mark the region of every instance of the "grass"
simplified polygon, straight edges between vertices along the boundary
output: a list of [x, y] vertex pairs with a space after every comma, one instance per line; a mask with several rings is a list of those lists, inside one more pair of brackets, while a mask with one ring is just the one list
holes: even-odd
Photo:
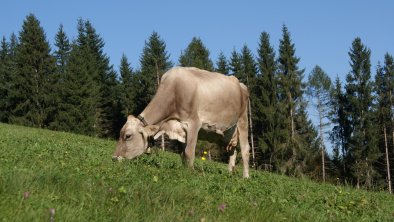
[[116, 141], [105, 140], [65, 133], [0, 124], [0, 221], [220, 221], [394, 221], [394, 196], [384, 192], [371, 192], [317, 183], [304, 179], [291, 178], [275, 174], [252, 170], [250, 180], [242, 179], [242, 168], [238, 165], [238, 172], [230, 175], [226, 169], [226, 165], [212, 162], [197, 160], [193, 170], [183, 168], [179, 155], [156, 150], [150, 155], [145, 155], [134, 161], [112, 162], [111, 157]]

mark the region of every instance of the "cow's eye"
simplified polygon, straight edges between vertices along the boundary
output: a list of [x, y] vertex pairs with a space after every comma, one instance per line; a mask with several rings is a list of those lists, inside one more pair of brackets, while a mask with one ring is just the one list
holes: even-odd
[[125, 136], [125, 140], [130, 140], [132, 138], [132, 134], [126, 134]]

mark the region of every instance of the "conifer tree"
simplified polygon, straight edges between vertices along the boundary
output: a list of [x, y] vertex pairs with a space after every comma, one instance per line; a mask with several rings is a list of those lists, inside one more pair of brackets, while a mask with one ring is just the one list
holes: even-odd
[[324, 182], [326, 179], [326, 175], [325, 164], [326, 160], [325, 155], [326, 152], [324, 135], [326, 132], [325, 128], [329, 125], [326, 120], [328, 118], [331, 87], [331, 81], [329, 77], [320, 66], [315, 66], [310, 75], [309, 74], [307, 94], [311, 97], [312, 104], [316, 109], [318, 113], [319, 123], [319, 133], [320, 145], [322, 164], [321, 163], [322, 169], [322, 176]]
[[[256, 115], [260, 117], [258, 121], [254, 121], [256, 122], [256, 133], [259, 139], [259, 145], [262, 151], [262, 160], [270, 169], [274, 167], [273, 165], [275, 161], [276, 155], [275, 156], [276, 149], [279, 145], [279, 129], [278, 122], [279, 118], [277, 110], [277, 86], [276, 73], [277, 67], [275, 59], [275, 53], [273, 48], [270, 43], [268, 32], [264, 32], [260, 35], [258, 51], [258, 67], [260, 74], [257, 80], [257, 84], [258, 90], [256, 90], [256, 95], [259, 99], [261, 103], [259, 107], [256, 110]], [[261, 131], [257, 131], [260, 127]]]
[[378, 169], [381, 175], [386, 175], [387, 188], [390, 193], [392, 193], [391, 174], [392, 164], [390, 160], [392, 155], [392, 149], [388, 148], [391, 147], [394, 141], [390, 132], [392, 132], [393, 113], [392, 108], [394, 106], [392, 97], [394, 82], [394, 66], [393, 57], [387, 53], [385, 56], [384, 66], [383, 67], [378, 63], [377, 71], [375, 77], [375, 91], [377, 95], [377, 113], [379, 137], [379, 148], [380, 152], [384, 154], [379, 158], [379, 162], [385, 162], [384, 167], [381, 167], [381, 165], [377, 165], [377, 169]]
[[182, 52], [180, 56], [179, 61], [180, 66], [187, 67], [194, 67], [210, 71], [214, 71], [213, 63], [209, 57], [210, 53], [208, 49], [205, 46], [200, 38], [194, 37], [193, 37], [192, 41], [191, 41], [186, 49]]
[[87, 43], [88, 41], [86, 34], [85, 22], [81, 19], [79, 19], [77, 28], [78, 32], [78, 38], [72, 43], [70, 53], [66, 63], [64, 81], [64, 88], [62, 94], [62, 105], [59, 109], [59, 114], [56, 119], [57, 123], [56, 127], [60, 130], [67, 131], [94, 136], [98, 135], [97, 122], [98, 115], [99, 93], [100, 88], [97, 83], [99, 69], [97, 65], [97, 57]]
[[10, 122], [29, 126], [44, 127], [48, 126], [48, 117], [54, 104], [52, 96], [55, 91], [52, 84], [54, 76], [55, 60], [50, 54], [50, 48], [43, 29], [38, 20], [32, 13], [26, 17], [19, 35], [19, 44], [16, 53], [16, 73], [13, 79], [14, 85], [9, 97], [15, 102], [11, 112]]
[[18, 39], [13, 32], [10, 37], [10, 42], [8, 42], [4, 36], [1, 43], [0, 56], [1, 56], [0, 61], [0, 80], [1, 84], [0, 89], [0, 113], [1, 111], [0, 118], [0, 122], [4, 122], [8, 123], [11, 115], [11, 109], [16, 106], [16, 101], [12, 99], [12, 91], [15, 90], [14, 85], [14, 79], [16, 75], [16, 65], [15, 60], [16, 51], [18, 43]]
[[215, 71], [223, 74], [228, 75], [229, 73], [229, 66], [226, 58], [224, 54], [222, 53], [224, 52], [220, 52], [218, 56], [218, 59], [216, 63], [216, 67]]
[[229, 65], [229, 69], [231, 73], [229, 74], [236, 76], [241, 75], [242, 69], [241, 55], [235, 50], [237, 49], [233, 49], [232, 53], [231, 54]]
[[134, 92], [135, 87], [134, 84], [136, 84], [135, 80], [135, 75], [133, 75], [133, 71], [130, 64], [127, 59], [126, 55], [123, 54], [121, 59], [119, 71], [120, 73], [121, 102], [122, 106], [122, 114], [126, 117], [129, 115], [135, 114], [136, 115], [134, 112], [135, 108], [135, 90]]
[[295, 54], [295, 47], [291, 40], [290, 34], [285, 24], [282, 28], [283, 35], [279, 45], [278, 72], [278, 85], [279, 89], [278, 94], [279, 99], [278, 103], [280, 107], [278, 111], [282, 115], [288, 117], [280, 124], [286, 126], [285, 138], [281, 152], [282, 157], [282, 161], [287, 161], [282, 163], [281, 171], [288, 173], [295, 170], [299, 165], [299, 160], [298, 156], [304, 153], [305, 138], [301, 134], [297, 132], [297, 128], [303, 127], [295, 124], [305, 124], [305, 121], [295, 121], [298, 120], [303, 120], [308, 117], [297, 117], [297, 114], [302, 115], [307, 113], [303, 110], [306, 107], [303, 103], [304, 84], [302, 82], [304, 70], [301, 70], [297, 67], [300, 60]]
[[63, 102], [65, 100], [64, 89], [65, 85], [64, 85], [66, 77], [66, 67], [69, 55], [71, 50], [71, 46], [68, 38], [66, 34], [63, 29], [63, 25], [60, 25], [57, 33], [55, 37], [55, 50], [53, 55], [56, 60], [56, 65], [55, 80], [54, 85], [57, 91], [55, 99], [56, 103], [54, 112], [50, 122], [50, 129], [61, 130], [62, 123], [58, 123], [63, 118], [58, 116], [63, 114], [59, 113], [63, 108], [64, 105]]
[[349, 53], [351, 69], [350, 73], [346, 76], [346, 94], [348, 105], [346, 110], [351, 127], [351, 132], [349, 140], [350, 164], [351, 170], [357, 187], [364, 185], [368, 188], [372, 187], [374, 179], [377, 175], [376, 171], [373, 166], [373, 164], [379, 156], [379, 151], [377, 148], [376, 134], [375, 127], [373, 127], [373, 119], [372, 106], [373, 99], [371, 93], [372, 93], [371, 70], [370, 57], [371, 51], [362, 43], [360, 38], [356, 38], [353, 42]]
[[8, 123], [9, 110], [9, 106], [8, 102], [9, 98], [9, 93], [11, 81], [10, 64], [10, 56], [9, 43], [7, 42], [5, 37], [3, 37], [0, 47], [0, 122]]
[[136, 101], [136, 108], [135, 113], [138, 114], [143, 111], [143, 110], [152, 99], [158, 87], [158, 85], [163, 74], [173, 66], [172, 62], [169, 59], [169, 55], [166, 50], [166, 45], [157, 32], [153, 32], [149, 38], [145, 43], [142, 54], [140, 58], [141, 69], [138, 75], [140, 84], [139, 89], [137, 92]]
[[116, 122], [119, 117], [114, 114], [119, 114], [119, 108], [117, 105], [117, 100], [119, 93], [117, 92], [118, 84], [116, 76], [116, 72], [113, 70], [113, 66], [109, 64], [109, 57], [104, 53], [104, 49], [105, 43], [91, 23], [88, 20], [84, 22], [85, 30], [85, 35], [86, 45], [91, 51], [94, 54], [98, 71], [97, 75], [95, 76], [95, 80], [99, 88], [99, 98], [96, 113], [95, 128], [98, 136], [103, 137], [115, 137], [117, 133], [115, 129]]
[[330, 119], [333, 126], [331, 132], [329, 136], [331, 141], [333, 145], [333, 151], [334, 155], [333, 158], [334, 164], [338, 171], [338, 175], [342, 180], [344, 182], [349, 170], [347, 165], [348, 153], [348, 140], [350, 136], [350, 124], [347, 117], [346, 113], [346, 109], [347, 103], [345, 94], [342, 89], [342, 84], [338, 76], [331, 92], [330, 110]]

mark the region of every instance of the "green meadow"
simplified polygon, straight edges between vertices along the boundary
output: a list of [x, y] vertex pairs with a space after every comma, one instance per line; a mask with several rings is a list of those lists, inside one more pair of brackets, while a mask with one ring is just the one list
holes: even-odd
[[227, 171], [226, 164], [197, 160], [194, 170], [184, 168], [179, 155], [154, 149], [151, 155], [144, 155], [133, 161], [112, 162], [111, 157], [116, 142], [72, 134], [10, 125], [0, 124], [0, 221], [394, 221], [394, 196], [384, 192], [370, 192], [349, 187], [318, 183], [302, 178], [292, 178], [267, 172], [251, 170], [251, 179], [242, 179], [242, 166], [238, 164], [236, 173], [231, 174]]

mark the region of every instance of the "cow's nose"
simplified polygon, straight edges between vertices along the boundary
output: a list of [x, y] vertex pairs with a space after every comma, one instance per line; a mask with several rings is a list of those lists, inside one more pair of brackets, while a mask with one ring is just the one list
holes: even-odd
[[123, 160], [125, 158], [121, 156], [113, 156], [112, 159], [114, 161], [119, 161], [119, 162]]

